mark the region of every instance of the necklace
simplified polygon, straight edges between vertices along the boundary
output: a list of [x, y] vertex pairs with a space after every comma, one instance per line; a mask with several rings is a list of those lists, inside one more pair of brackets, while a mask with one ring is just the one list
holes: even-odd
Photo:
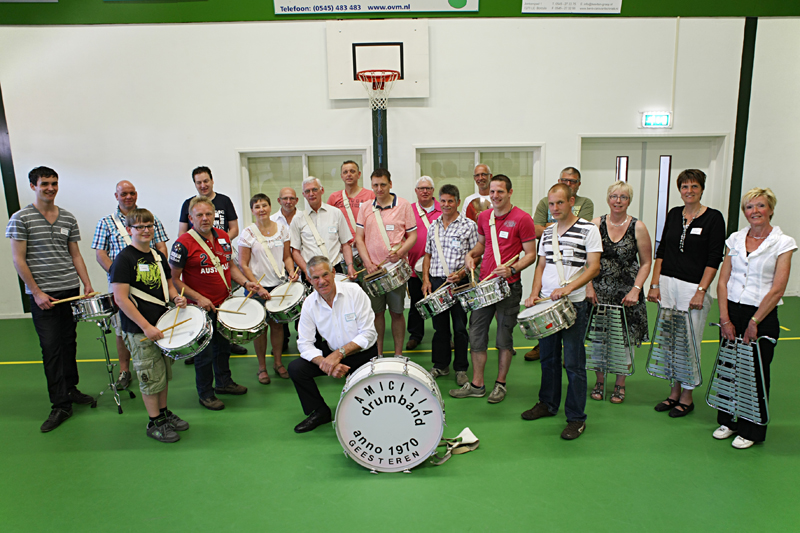
[[699, 216], [703, 206], [701, 205], [698, 209], [696, 213], [692, 216], [691, 220], [687, 222], [685, 211], [685, 207], [682, 213], [682, 224], [683, 230], [681, 235], [679, 248], [681, 253], [685, 252], [684, 251], [684, 245], [686, 234], [688, 228], [695, 219]]
[[751, 234], [752, 229], [748, 231], [748, 236], [754, 239], [759, 240], [763, 240], [767, 238], [771, 232], [764, 236], [762, 237], [757, 237]]
[[626, 216], [625, 220], [623, 222], [619, 224], [613, 224], [615, 223], [611, 222], [610, 218], [611, 217], [607, 218], [607, 221], [611, 226], [616, 227], [620, 227], [624, 225], [628, 222], [629, 218], [629, 216]]

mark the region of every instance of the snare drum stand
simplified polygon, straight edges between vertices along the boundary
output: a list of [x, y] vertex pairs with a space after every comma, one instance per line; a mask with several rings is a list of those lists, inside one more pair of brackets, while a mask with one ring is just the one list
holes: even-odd
[[[109, 384], [108, 389], [111, 389], [115, 402], [118, 407], [118, 413], [122, 415], [123, 411], [119, 394], [114, 377], [113, 369], [117, 364], [111, 362], [109, 351], [107, 345], [106, 334], [111, 332], [111, 321], [110, 317], [104, 317], [101, 321], [95, 322], [101, 330], [101, 336], [97, 338], [102, 343], [104, 351], [109, 379]], [[128, 390], [131, 399], [137, 398], [132, 391]], [[91, 405], [92, 409], [97, 407], [97, 399]], [[104, 394], [107, 390], [103, 390], [99, 394], [98, 398]]]

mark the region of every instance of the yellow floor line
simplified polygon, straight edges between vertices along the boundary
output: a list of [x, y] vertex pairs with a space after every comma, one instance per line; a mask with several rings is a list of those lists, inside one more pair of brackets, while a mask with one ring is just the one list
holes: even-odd
[[783, 326], [779, 326], [782, 330], [787, 331], [791, 331], [790, 329]]

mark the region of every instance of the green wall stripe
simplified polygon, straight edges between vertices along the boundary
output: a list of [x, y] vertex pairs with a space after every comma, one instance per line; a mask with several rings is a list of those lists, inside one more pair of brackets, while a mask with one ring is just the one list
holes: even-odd
[[727, 223], [727, 231], [728, 235], [738, 230], [740, 209], [740, 201], [742, 194], [743, 173], [749, 115], [755, 50], [758, 18], [748, 17], [745, 22], [737, 110], [732, 167], [731, 182]]

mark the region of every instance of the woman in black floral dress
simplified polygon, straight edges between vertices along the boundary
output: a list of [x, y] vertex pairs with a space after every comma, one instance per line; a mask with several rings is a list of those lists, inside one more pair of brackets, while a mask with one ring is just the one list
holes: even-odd
[[[631, 344], [637, 347], [648, 340], [648, 325], [645, 299], [642, 288], [650, 272], [652, 261], [652, 247], [648, 231], [642, 222], [626, 213], [633, 196], [632, 187], [625, 182], [617, 181], [608, 188], [607, 200], [610, 210], [609, 214], [594, 219], [593, 223], [599, 227], [603, 246], [600, 274], [587, 286], [586, 297], [594, 304], [600, 303], [625, 306], [628, 331]], [[617, 375], [614, 390], [611, 396], [611, 403], [623, 403], [625, 395], [625, 375]], [[597, 371], [597, 382], [590, 396], [596, 400], [603, 400], [604, 374]]]

